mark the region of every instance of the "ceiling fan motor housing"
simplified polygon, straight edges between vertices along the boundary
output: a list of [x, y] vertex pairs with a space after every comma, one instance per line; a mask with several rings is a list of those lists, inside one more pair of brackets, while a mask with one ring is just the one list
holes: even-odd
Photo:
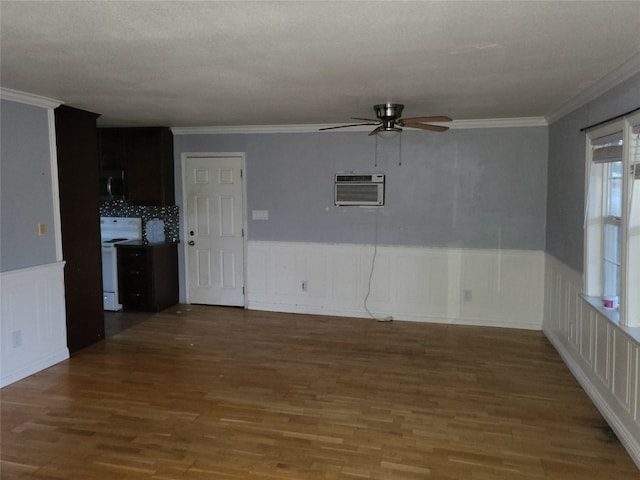
[[401, 116], [404, 106], [403, 104], [396, 104], [388, 103], [386, 104], [379, 104], [374, 106], [377, 118], [383, 120], [391, 120], [395, 121]]

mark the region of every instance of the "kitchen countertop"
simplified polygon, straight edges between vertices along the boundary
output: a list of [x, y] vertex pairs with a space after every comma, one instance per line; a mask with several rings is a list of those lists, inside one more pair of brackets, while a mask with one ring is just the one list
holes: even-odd
[[133, 247], [137, 248], [144, 247], [148, 248], [168, 246], [177, 245], [180, 241], [168, 241], [152, 243], [153, 242], [146, 242], [142, 240], [129, 240], [131, 241], [120, 242], [115, 245], [116, 248], [122, 248]]

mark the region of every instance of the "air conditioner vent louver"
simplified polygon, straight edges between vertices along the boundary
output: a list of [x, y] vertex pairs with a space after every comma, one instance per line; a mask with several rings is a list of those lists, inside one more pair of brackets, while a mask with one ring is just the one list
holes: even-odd
[[336, 177], [336, 182], [372, 182], [373, 175], [357, 175], [353, 174], [345, 175], [341, 175], [337, 174]]
[[336, 174], [335, 179], [335, 205], [344, 206], [348, 205], [363, 206], [380, 206], [384, 205], [385, 176], [382, 174], [353, 174]]

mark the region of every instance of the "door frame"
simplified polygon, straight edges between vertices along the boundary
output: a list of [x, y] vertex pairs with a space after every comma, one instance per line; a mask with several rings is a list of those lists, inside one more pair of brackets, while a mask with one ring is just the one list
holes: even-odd
[[183, 152], [181, 155], [181, 169], [182, 207], [180, 215], [181, 221], [181, 227], [183, 234], [182, 251], [184, 270], [184, 288], [185, 300], [188, 305], [192, 302], [189, 296], [189, 285], [190, 279], [187, 252], [188, 248], [187, 237], [187, 214], [186, 210], [187, 202], [186, 173], [186, 161], [191, 158], [227, 158], [232, 157], [240, 159], [242, 172], [241, 179], [243, 206], [242, 212], [243, 244], [243, 274], [244, 278], [243, 303], [243, 308], [247, 308], [248, 303], [247, 296], [248, 292], [247, 285], [247, 273], [248, 269], [247, 262], [248, 258], [247, 251], [248, 225], [247, 213], [246, 164], [246, 157], [245, 152]]

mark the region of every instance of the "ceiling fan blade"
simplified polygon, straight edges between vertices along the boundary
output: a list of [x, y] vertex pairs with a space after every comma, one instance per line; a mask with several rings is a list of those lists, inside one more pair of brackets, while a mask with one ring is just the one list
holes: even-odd
[[404, 127], [421, 129], [426, 130], [438, 132], [443, 132], [449, 129], [449, 127], [441, 126], [437, 125], [433, 125], [421, 123], [404, 123], [403, 125]]
[[354, 117], [350, 117], [354, 120], [360, 120], [364, 121], [373, 122], [379, 123], [379, 120], [366, 118]]
[[384, 130], [384, 127], [381, 125], [375, 129], [368, 134], [368, 136], [372, 136], [377, 134], [380, 131]]
[[446, 116], [426, 116], [424, 117], [413, 117], [400, 119], [399, 121], [403, 122], [406, 124], [407, 122], [412, 123], [439, 122], [448, 122], [453, 120]]
[[352, 124], [344, 125], [329, 127], [324, 127], [319, 129], [320, 131], [325, 130], [337, 129], [344, 128], [359, 126], [376, 125], [379, 123], [360, 123], [358, 124]]

